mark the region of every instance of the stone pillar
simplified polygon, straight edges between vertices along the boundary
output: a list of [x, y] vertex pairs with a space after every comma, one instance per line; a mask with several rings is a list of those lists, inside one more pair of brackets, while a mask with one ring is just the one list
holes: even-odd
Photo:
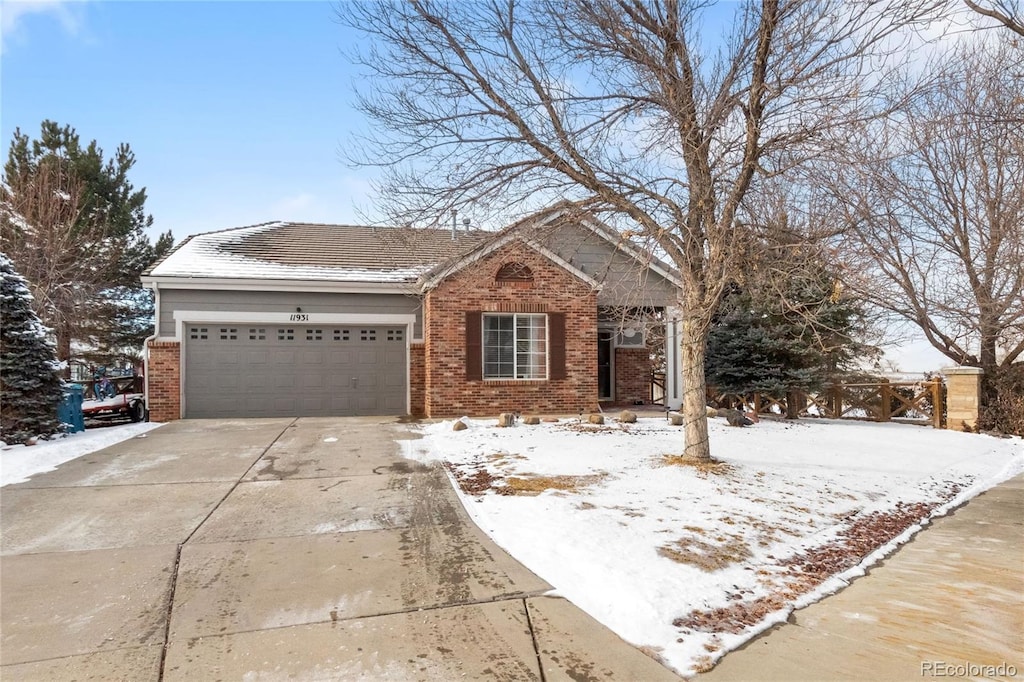
[[955, 367], [942, 369], [942, 374], [946, 377], [947, 393], [947, 429], [956, 430], [973, 430], [977, 428], [980, 403], [980, 382], [983, 369], [975, 367]]

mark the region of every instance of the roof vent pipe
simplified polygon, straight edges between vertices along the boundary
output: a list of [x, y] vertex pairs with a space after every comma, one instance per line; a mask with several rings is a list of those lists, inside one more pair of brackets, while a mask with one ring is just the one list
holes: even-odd
[[452, 209], [452, 226], [451, 239], [456, 241], [457, 233], [457, 209]]

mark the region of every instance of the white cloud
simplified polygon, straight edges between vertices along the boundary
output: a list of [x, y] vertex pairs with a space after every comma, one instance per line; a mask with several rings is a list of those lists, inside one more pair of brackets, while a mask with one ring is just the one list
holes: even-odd
[[72, 36], [79, 35], [84, 27], [84, 7], [86, 0], [4, 0], [0, 5], [0, 52], [5, 51], [11, 42], [26, 42], [28, 37], [24, 34], [24, 17], [37, 14], [49, 15], [56, 19], [65, 33]]

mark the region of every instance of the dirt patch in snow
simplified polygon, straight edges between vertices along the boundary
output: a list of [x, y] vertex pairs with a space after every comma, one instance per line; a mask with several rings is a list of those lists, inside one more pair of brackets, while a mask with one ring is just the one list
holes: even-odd
[[541, 476], [511, 477], [505, 480], [506, 487], [512, 490], [511, 494], [533, 496], [549, 490], [554, 490], [568, 492], [579, 492], [581, 488], [597, 484], [604, 480], [608, 474], [600, 474], [577, 476], [562, 475], [558, 476]]
[[740, 593], [727, 595], [727, 599], [735, 601], [731, 605], [707, 610], [695, 610], [673, 621], [673, 625], [685, 631], [711, 633], [739, 633], [763, 620], [769, 614], [779, 610], [798, 597], [811, 591], [831, 576], [858, 565], [867, 555], [895, 538], [912, 526], [929, 517], [934, 509], [957, 495], [961, 487], [951, 483], [941, 500], [925, 503], [897, 503], [893, 510], [876, 512], [851, 520], [848, 525], [833, 542], [778, 560], [777, 566], [782, 568], [781, 584], [776, 584], [771, 594], [750, 600]]
[[443, 465], [451, 473], [459, 487], [465, 493], [479, 496], [492, 489], [499, 494], [512, 494], [510, 490], [506, 490], [504, 485], [498, 483], [503, 479], [492, 474], [482, 465], [472, 466], [466, 465], [460, 466], [447, 462]]
[[745, 561], [752, 556], [749, 544], [739, 535], [720, 536], [710, 539], [689, 535], [657, 548], [659, 554], [676, 562], [694, 566], [706, 572], [713, 572], [733, 564]]
[[658, 461], [660, 465], [667, 466], [681, 466], [690, 467], [696, 470], [702, 474], [710, 474], [723, 475], [732, 473], [735, 469], [734, 466], [722, 461], [712, 458], [707, 460], [688, 457], [681, 455], [671, 455], [667, 454], [662, 456]]
[[458, 465], [446, 462], [446, 467], [452, 474], [460, 488], [465, 493], [478, 496], [490, 491], [500, 495], [512, 495], [535, 496], [550, 490], [566, 493], [580, 492], [582, 488], [598, 484], [607, 478], [607, 473], [584, 475], [558, 475], [554, 476], [524, 475], [513, 477], [506, 477], [492, 474], [484, 464], [468, 465]]

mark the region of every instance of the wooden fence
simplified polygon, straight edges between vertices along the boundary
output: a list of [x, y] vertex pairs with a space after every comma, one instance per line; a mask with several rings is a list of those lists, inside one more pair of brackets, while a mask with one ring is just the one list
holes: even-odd
[[943, 428], [943, 382], [939, 380], [913, 382], [844, 383], [831, 385], [819, 393], [792, 392], [788, 397], [775, 398], [756, 393], [745, 396], [730, 394], [718, 394], [709, 388], [709, 402], [721, 406], [747, 405], [760, 415], [788, 415], [788, 399], [795, 400], [795, 412], [801, 416], [816, 416], [838, 419], [853, 419], [883, 422], [896, 421], [931, 425], [935, 428]]

